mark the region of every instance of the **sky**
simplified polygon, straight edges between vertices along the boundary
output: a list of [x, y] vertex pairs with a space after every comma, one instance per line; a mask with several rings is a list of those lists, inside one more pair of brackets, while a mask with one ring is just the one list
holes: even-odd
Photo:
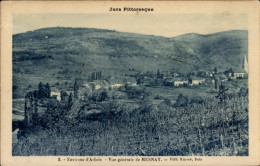
[[230, 30], [247, 30], [247, 25], [248, 21], [247, 19], [247, 15], [243, 14], [138, 14], [140, 15], [132, 14], [13, 14], [13, 34], [21, 33], [38, 29], [48, 27], [76, 27], [95, 28], [115, 30], [123, 32], [130, 32], [151, 35], [170, 37], [172, 37], [188, 33], [193, 33], [206, 34]]

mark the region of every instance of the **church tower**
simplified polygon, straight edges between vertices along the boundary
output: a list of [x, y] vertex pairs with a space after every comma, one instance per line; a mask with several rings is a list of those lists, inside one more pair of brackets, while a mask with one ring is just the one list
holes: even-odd
[[247, 74], [249, 70], [248, 63], [246, 56], [245, 54], [244, 61], [244, 69], [246, 72]]

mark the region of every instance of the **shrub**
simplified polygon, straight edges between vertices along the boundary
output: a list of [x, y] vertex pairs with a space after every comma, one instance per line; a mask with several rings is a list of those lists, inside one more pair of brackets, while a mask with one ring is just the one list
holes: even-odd
[[165, 98], [164, 101], [165, 104], [169, 106], [171, 105], [171, 100], [167, 98]]
[[188, 97], [183, 95], [184, 94], [180, 94], [177, 99], [175, 105], [177, 107], [182, 107], [187, 106], [187, 105], [189, 101]]
[[241, 87], [238, 93], [238, 94], [240, 97], [243, 96], [247, 96], [248, 94], [248, 88], [242, 87], [242, 89]]

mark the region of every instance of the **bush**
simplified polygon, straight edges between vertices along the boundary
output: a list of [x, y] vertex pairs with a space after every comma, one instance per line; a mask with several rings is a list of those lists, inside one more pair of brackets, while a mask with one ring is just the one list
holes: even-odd
[[129, 98], [143, 99], [148, 96], [149, 96], [149, 92], [144, 89], [144, 88], [139, 86], [137, 87], [129, 86], [125, 86], [125, 89], [127, 94]]
[[164, 101], [165, 104], [169, 106], [171, 105], [171, 100], [167, 98], [165, 98]]
[[111, 95], [108, 94], [107, 90], [103, 89], [104, 90], [98, 90], [93, 93], [91, 97], [90, 95], [90, 99], [92, 99], [94, 101], [101, 102], [107, 100]]
[[244, 97], [248, 95], [248, 88], [242, 87], [242, 89], [241, 87], [238, 93], [238, 94], [240, 97], [243, 96], [244, 96]]
[[164, 98], [163, 97], [157, 94], [154, 98], [155, 99], [159, 100]]
[[194, 103], [198, 103], [199, 104], [203, 103], [204, 100], [203, 97], [199, 96], [194, 96], [190, 98], [189, 102], [190, 104]]
[[189, 101], [188, 97], [183, 95], [184, 94], [180, 94], [177, 99], [175, 105], [175, 107], [181, 107], [188, 106], [186, 105], [190, 102]]

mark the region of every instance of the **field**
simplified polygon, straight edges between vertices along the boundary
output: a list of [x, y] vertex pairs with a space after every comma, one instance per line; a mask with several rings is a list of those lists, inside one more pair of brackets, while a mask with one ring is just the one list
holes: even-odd
[[131, 112], [126, 112], [124, 106], [119, 106], [115, 101], [111, 101], [106, 111], [90, 118], [82, 115], [72, 119], [69, 112], [64, 112], [60, 116], [58, 111], [49, 112], [39, 120], [40, 124], [18, 134], [20, 140], [15, 144], [13, 144], [13, 155], [31, 156], [38, 155], [71, 155], [128, 155], [132, 156], [137, 155], [155, 156], [162, 155], [167, 156], [169, 155], [174, 156], [178, 155], [185, 156], [194, 155], [219, 156], [248, 155], [248, 102], [247, 97], [235, 97], [228, 100], [224, 105], [217, 100], [207, 101], [200, 104], [196, 103], [190, 104], [184, 107], [175, 107], [165, 104], [160, 105], [160, 110], [156, 107], [150, 105], [148, 101], [143, 101], [138, 108]]

